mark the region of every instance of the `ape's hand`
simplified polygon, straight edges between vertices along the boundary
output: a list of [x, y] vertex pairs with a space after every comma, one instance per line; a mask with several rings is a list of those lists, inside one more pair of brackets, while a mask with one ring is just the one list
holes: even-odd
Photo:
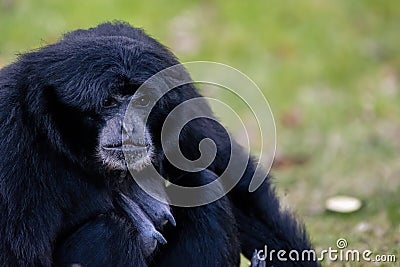
[[[160, 232], [168, 222], [175, 226], [176, 224], [175, 220], [171, 212], [168, 204], [159, 201], [148, 194], [135, 183], [135, 186], [129, 190], [129, 195], [120, 192], [119, 205], [128, 216], [132, 224], [132, 226], [137, 232], [139, 240], [143, 243], [142, 247], [146, 256], [150, 256], [154, 251], [159, 243], [163, 245], [167, 243], [167, 241]], [[153, 187], [159, 191], [164, 192], [162, 187], [153, 184]]]

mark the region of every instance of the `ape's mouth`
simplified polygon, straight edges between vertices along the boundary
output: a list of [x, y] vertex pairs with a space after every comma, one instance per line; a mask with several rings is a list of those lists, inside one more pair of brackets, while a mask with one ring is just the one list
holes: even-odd
[[112, 151], [120, 151], [133, 152], [137, 152], [148, 151], [150, 147], [150, 145], [145, 143], [124, 142], [123, 142], [124, 143], [121, 142], [117, 143], [107, 144], [101, 147], [105, 150]]
[[128, 166], [134, 170], [138, 171], [142, 169], [151, 163], [151, 146], [144, 143], [122, 142], [116, 142], [103, 145], [99, 151], [99, 155], [103, 163], [111, 169], [126, 170]]

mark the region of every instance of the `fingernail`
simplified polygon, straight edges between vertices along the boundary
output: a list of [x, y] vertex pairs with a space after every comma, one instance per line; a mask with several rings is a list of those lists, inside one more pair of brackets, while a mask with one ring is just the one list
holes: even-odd
[[155, 231], [153, 235], [154, 238], [160, 243], [164, 245], [167, 244], [167, 240], [163, 237], [163, 235], [157, 231]]

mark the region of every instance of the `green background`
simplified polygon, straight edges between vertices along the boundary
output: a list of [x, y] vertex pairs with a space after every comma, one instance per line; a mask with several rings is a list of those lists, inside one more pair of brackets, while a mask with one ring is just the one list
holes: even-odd
[[[399, 259], [400, 241], [400, 79], [400, 1], [347, 0], [325, 1], [185, 1], [181, 0], [159, 1], [125, 1], [85, 0], [54, 1], [0, 0], [0, 66], [12, 63], [17, 54], [57, 41], [63, 33], [74, 29], [91, 27], [101, 22], [113, 20], [123, 20], [143, 29], [173, 50], [181, 61], [204, 60], [225, 63], [247, 74], [261, 89], [268, 100], [275, 117], [277, 129], [277, 158], [272, 170], [278, 191], [284, 204], [294, 210], [305, 223], [317, 250], [336, 246], [337, 238], [346, 238], [351, 249], [370, 249], [376, 254], [395, 254]], [[342, 194], [360, 198], [364, 204], [362, 210], [349, 214], [326, 213], [324, 206], [326, 198]], [[343, 263], [326, 263], [330, 266], [348, 266]], [[351, 263], [351, 266], [365, 266], [365, 263]], [[258, 147], [258, 142], [254, 141], [251, 146]], [[370, 266], [381, 266], [377, 262]]]

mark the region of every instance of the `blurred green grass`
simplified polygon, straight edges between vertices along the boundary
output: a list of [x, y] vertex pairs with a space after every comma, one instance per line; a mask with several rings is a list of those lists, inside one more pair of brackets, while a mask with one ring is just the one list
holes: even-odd
[[[118, 19], [127, 21], [136, 26], [145, 28], [147, 32], [171, 48], [182, 61], [207, 60], [225, 63], [243, 71], [258, 84], [267, 98], [275, 116], [277, 127], [277, 161], [290, 162], [282, 165], [277, 164], [273, 170], [278, 191], [284, 203], [294, 209], [304, 221], [317, 248], [334, 247], [338, 238], [347, 238], [350, 248], [367, 248], [380, 253], [394, 253], [400, 258], [400, 153], [400, 33], [400, 2], [387, 0], [289, 1], [184, 1], [180, 0], [160, 1], [104, 1], [0, 0], [0, 67], [15, 60], [15, 53], [26, 51], [57, 40], [61, 34], [74, 29], [91, 27], [101, 22]], [[341, 215], [326, 213], [323, 205], [326, 198], [338, 194], [346, 194], [358, 197], [365, 202], [364, 208], [353, 214]]]

